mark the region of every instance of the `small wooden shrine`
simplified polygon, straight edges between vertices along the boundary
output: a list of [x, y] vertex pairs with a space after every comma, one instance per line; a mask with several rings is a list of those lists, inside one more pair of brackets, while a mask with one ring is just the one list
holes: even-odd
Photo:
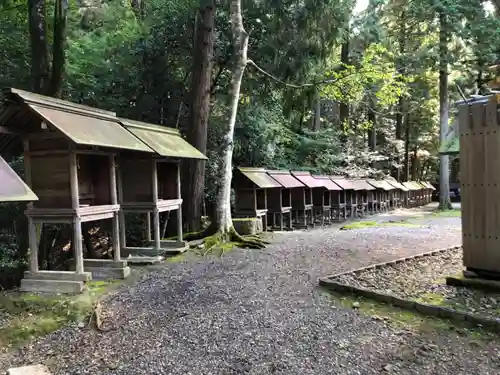
[[380, 212], [384, 210], [385, 206], [384, 196], [385, 190], [380, 180], [369, 179], [365, 180], [372, 186], [376, 189], [372, 192], [371, 200], [368, 201], [368, 210], [373, 213]]
[[[120, 118], [121, 125], [155, 152], [144, 152], [124, 151], [120, 153], [120, 172], [118, 176], [118, 198], [121, 206], [120, 219], [122, 254], [128, 256], [127, 261], [142, 263], [160, 261], [164, 255], [182, 252], [188, 248], [187, 243], [183, 241], [182, 224], [182, 205], [180, 173], [180, 160], [185, 158], [205, 160], [206, 156], [184, 140], [176, 129]], [[146, 221], [146, 245], [139, 247], [131, 247], [126, 245], [126, 224], [125, 217], [127, 213], [145, 215]], [[177, 240], [166, 240], [161, 238], [160, 217], [162, 213], [166, 215], [167, 222], [172, 211], [176, 214]]]
[[267, 220], [268, 206], [268, 199], [267, 194], [270, 189], [280, 191], [282, 187], [278, 182], [268, 175], [265, 169], [261, 168], [240, 167], [235, 170], [232, 180], [232, 184], [235, 194], [235, 206], [234, 217], [255, 217], [262, 221], [264, 231], [266, 231], [268, 226]]
[[408, 181], [402, 183], [403, 186], [408, 189], [407, 197], [407, 204], [405, 204], [409, 207], [416, 207], [418, 204], [418, 199], [420, 188], [419, 186], [415, 186], [412, 182]]
[[458, 124], [460, 149], [460, 176], [463, 262], [467, 270], [475, 272], [479, 277], [500, 279], [500, 214], [500, 138], [499, 95], [488, 95], [467, 100], [458, 103]]
[[[313, 207], [316, 205], [322, 205], [322, 195], [318, 196], [318, 194], [312, 191], [315, 190], [322, 192], [325, 190], [324, 186], [317, 180], [313, 178], [310, 172], [306, 171], [292, 171], [291, 174], [306, 186], [302, 189], [295, 189], [292, 192], [292, 207], [295, 212], [296, 226], [301, 224], [306, 227], [309, 225], [315, 226], [315, 222], [314, 211]], [[315, 205], [314, 199], [316, 199], [316, 203]]]
[[426, 191], [425, 203], [427, 204], [431, 202], [432, 200], [432, 192], [436, 190], [434, 186], [430, 183], [427, 181], [420, 181], [420, 184], [424, 186], [426, 188], [425, 193]]
[[400, 207], [407, 206], [408, 195], [409, 189], [395, 179], [389, 176], [386, 180], [389, 184], [395, 188], [394, 192], [393, 190], [394, 196], [394, 204], [396, 208]]
[[[92, 277], [105, 278], [126, 278], [130, 271], [125, 260], [121, 260], [119, 237], [118, 203], [116, 183], [116, 153], [120, 150], [151, 151], [146, 145], [121, 126], [114, 113], [38, 95], [20, 90], [10, 89], [5, 92], [7, 99], [0, 117], [0, 126], [20, 134], [24, 147], [25, 181], [40, 199], [29, 206], [25, 212], [28, 218], [30, 254], [29, 270], [22, 281], [21, 289], [27, 291], [40, 291], [70, 293], [81, 292], [85, 283]], [[75, 260], [74, 271], [45, 271], [39, 269], [37, 234], [40, 226], [46, 223], [53, 224], [66, 224], [72, 226], [73, 238], [71, 245]], [[113, 250], [113, 259], [84, 259], [82, 239], [82, 223], [111, 219], [111, 246]]]
[[356, 188], [356, 192], [357, 216], [361, 216], [365, 214], [368, 210], [368, 202], [373, 199], [373, 192], [376, 189], [365, 181], [366, 180], [359, 179], [351, 180]]
[[[321, 225], [325, 225], [323, 224], [332, 222], [335, 213], [331, 206], [336, 202], [335, 204], [340, 201], [340, 196], [343, 191], [341, 187], [331, 180], [329, 176], [323, 175], [313, 175], [313, 177], [322, 183], [324, 188], [323, 190], [319, 189], [313, 189], [313, 202], [320, 202], [320, 194], [322, 195], [321, 200], [322, 204], [314, 206], [315, 213], [320, 215]], [[318, 195], [314, 200], [314, 194]]]
[[336, 203], [332, 204], [332, 208], [336, 214], [338, 220], [345, 219], [350, 216], [351, 217], [355, 215], [357, 209], [355, 201], [356, 195], [356, 186], [350, 181], [341, 176], [330, 176], [331, 180], [343, 190], [339, 195], [339, 199]]
[[425, 204], [426, 187], [416, 181], [410, 181], [410, 182], [414, 187], [416, 203], [417, 206], [421, 206]]
[[11, 202], [34, 201], [39, 199], [17, 174], [1, 156], [0, 159], [0, 202]]
[[377, 189], [374, 193], [378, 200], [378, 207], [379, 211], [385, 211], [393, 209], [396, 207], [395, 196], [395, 188], [385, 180], [367, 180], [371, 185]]
[[268, 189], [268, 214], [272, 219], [272, 224], [273, 228], [278, 228], [281, 230], [285, 230], [284, 221], [285, 215], [288, 219], [288, 229], [291, 230], [293, 226], [292, 209], [292, 193], [293, 189], [302, 190], [306, 187], [304, 184], [291, 175], [289, 171], [281, 170], [268, 170], [267, 172], [271, 178], [278, 182], [281, 186], [281, 189]]

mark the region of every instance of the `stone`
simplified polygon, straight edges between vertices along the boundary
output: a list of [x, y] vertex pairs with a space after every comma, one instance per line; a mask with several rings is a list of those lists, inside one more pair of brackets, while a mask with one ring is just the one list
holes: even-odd
[[237, 218], [233, 219], [234, 228], [239, 234], [244, 235], [254, 235], [263, 232], [262, 222], [261, 218], [257, 218]]
[[83, 292], [84, 286], [84, 282], [80, 281], [47, 280], [33, 279], [22, 279], [20, 290], [23, 292], [43, 292], [57, 294], [78, 294]]
[[31, 366], [26, 366], [8, 369], [6, 375], [51, 375], [51, 374], [46, 366], [42, 365], [29, 365]]
[[464, 270], [463, 272], [463, 276], [466, 278], [476, 278], [478, 277], [477, 273], [474, 272], [469, 270]]
[[360, 303], [356, 301], [354, 303], [353, 301], [352, 307], [356, 309], [360, 307]]
[[394, 366], [390, 364], [388, 364], [384, 366], [383, 369], [387, 372], [391, 372], [394, 368]]
[[91, 272], [93, 280], [105, 280], [122, 279], [126, 279], [130, 274], [130, 269], [128, 266], [123, 268], [99, 267], [86, 267], [86, 271]]

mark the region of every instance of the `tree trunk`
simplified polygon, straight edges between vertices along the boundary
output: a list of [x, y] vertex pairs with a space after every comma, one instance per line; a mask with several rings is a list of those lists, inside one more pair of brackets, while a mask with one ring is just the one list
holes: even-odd
[[242, 80], [247, 62], [248, 41], [249, 37], [243, 26], [241, 10], [241, 0], [230, 0], [230, 18], [232, 35], [233, 53], [233, 60], [231, 68], [232, 77], [230, 84], [228, 100], [228, 109], [229, 113], [227, 126], [223, 134], [223, 143], [221, 151], [221, 161], [218, 171], [218, 179], [220, 183], [216, 198], [215, 216], [213, 219], [214, 224], [224, 240], [228, 240], [232, 231], [234, 231], [231, 214], [231, 202], [230, 198], [232, 173], [232, 159], [234, 144], [234, 130], [235, 126]]
[[414, 181], [418, 180], [418, 173], [420, 161], [418, 157], [418, 152], [417, 147], [415, 147], [414, 151], [413, 149], [412, 162], [412, 166], [411, 170], [412, 170], [411, 176], [411, 180]]
[[[207, 129], [210, 110], [210, 94], [212, 79], [213, 53], [215, 34], [215, 5], [214, 0], [200, 0], [195, 31], [196, 37], [193, 54], [193, 71], [191, 85], [191, 99], [189, 117], [189, 129], [187, 133], [187, 141], [203, 153], [206, 153], [207, 145]], [[195, 232], [200, 230], [201, 224], [201, 212], [204, 195], [205, 179], [205, 160], [188, 160], [184, 169], [183, 195], [190, 198], [185, 200], [183, 206], [185, 218], [184, 222], [187, 232]]]
[[409, 181], [410, 162], [409, 158], [410, 138], [410, 116], [408, 112], [406, 116], [405, 137], [405, 154], [404, 173], [403, 180], [405, 181]]
[[312, 128], [315, 131], [319, 131], [321, 126], [321, 99], [319, 94], [319, 90], [315, 90], [315, 97], [314, 102], [315, 104]]
[[[448, 122], [448, 47], [447, 22], [445, 13], [440, 11], [439, 18], [440, 25], [439, 42], [439, 52], [440, 56], [439, 67], [439, 102], [440, 108], [439, 112], [440, 116], [440, 143], [442, 144], [445, 140], [449, 125]], [[449, 155], [440, 155], [440, 168], [439, 172], [440, 178], [440, 195], [439, 208], [444, 210], [445, 209], [451, 209], [451, 204], [449, 188]]]
[[[398, 39], [399, 49], [399, 61], [398, 72], [401, 74], [405, 74], [405, 69], [403, 59], [405, 53], [406, 41], [406, 12], [403, 10], [401, 13], [400, 20], [399, 41]], [[397, 140], [402, 139], [403, 127], [403, 119], [405, 106], [404, 99], [401, 95], [398, 101], [398, 110], [396, 116], [396, 125], [395, 134]]]
[[45, 12], [46, 14], [45, 0], [28, 0], [28, 17], [31, 51], [31, 66], [33, 82], [33, 89], [35, 93], [45, 94], [49, 89], [49, 69], [48, 46], [46, 35], [46, 25]]
[[[348, 124], [349, 118], [349, 104], [346, 102], [340, 102], [339, 105], [339, 117], [340, 125], [344, 128]], [[341, 47], [341, 64], [343, 70], [349, 63], [349, 35], [347, 35], [346, 39]], [[343, 143], [347, 142], [347, 135], [342, 132], [341, 141]]]
[[68, 0], [56, 0], [54, 18], [53, 54], [52, 71], [50, 82], [50, 87], [48, 95], [60, 98], [62, 93], [62, 87], [65, 70], [65, 58], [66, 36], [68, 9]]
[[[372, 107], [371, 106], [368, 110], [368, 120], [370, 121], [371, 125], [369, 129], [368, 130], [368, 146], [370, 151], [376, 151], [376, 120], [376, 115]], [[373, 100], [371, 100], [369, 105], [373, 106], [374, 105]]]

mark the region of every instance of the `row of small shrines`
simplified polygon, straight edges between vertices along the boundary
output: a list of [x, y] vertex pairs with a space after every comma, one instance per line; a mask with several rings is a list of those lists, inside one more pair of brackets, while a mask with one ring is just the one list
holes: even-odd
[[[25, 212], [28, 220], [30, 256], [29, 267], [21, 283], [21, 290], [46, 292], [77, 293], [82, 291], [85, 283], [92, 278], [125, 278], [130, 273], [129, 262], [148, 263], [160, 260], [160, 256], [170, 252], [179, 252], [187, 249], [187, 242], [183, 241], [179, 160], [184, 159], [207, 159], [204, 155], [185, 141], [175, 129], [120, 118], [114, 113], [9, 88], [0, 115], [0, 154], [24, 154], [24, 183], [0, 157], [0, 201], [30, 201]], [[349, 180], [334, 177], [314, 176], [304, 172], [267, 171], [259, 169], [241, 168], [236, 171], [232, 184], [236, 193], [235, 216], [264, 218], [266, 228], [268, 214], [275, 227], [283, 227], [283, 218], [288, 214], [289, 226], [315, 224], [317, 216], [321, 216], [320, 222], [389, 209], [403, 205], [423, 204], [430, 200], [430, 189], [413, 182], [402, 185], [395, 181]], [[43, 224], [69, 224], [73, 229], [72, 251], [74, 258], [72, 271], [52, 271], [40, 269], [38, 262], [38, 242]], [[84, 259], [82, 223], [112, 220], [111, 245], [114, 259]], [[127, 213], [141, 214], [145, 218], [146, 234], [143, 247], [127, 246], [125, 217]], [[160, 216], [161, 212], [177, 214], [177, 240], [163, 240], [160, 235]]]
[[255, 217], [262, 220], [263, 230], [276, 229], [307, 228], [318, 224], [322, 225], [351, 218], [393, 210], [402, 207], [413, 207], [427, 204], [431, 201], [432, 191], [436, 189], [429, 182], [423, 181], [419, 182], [413, 181], [401, 183], [390, 177], [383, 180], [367, 179], [349, 179], [339, 176], [313, 175], [309, 172], [300, 171], [268, 170], [261, 168], [238, 168], [233, 178], [233, 187], [235, 191], [235, 217]]
[[[130, 272], [129, 262], [150, 263], [160, 260], [159, 254], [183, 251], [188, 245], [183, 241], [179, 160], [184, 159], [206, 159], [206, 157], [182, 138], [177, 130], [118, 117], [114, 113], [9, 88], [0, 115], [0, 154], [4, 155], [24, 153], [24, 182], [16, 176], [5, 161], [0, 162], [0, 201], [30, 201], [25, 212], [28, 220], [30, 257], [29, 268], [21, 282], [21, 291], [77, 293], [82, 291], [86, 282], [93, 278], [126, 278]], [[74, 258], [70, 271], [40, 270], [38, 259], [38, 242], [43, 224], [66, 224], [72, 227], [72, 251]], [[84, 259], [82, 223], [111, 220], [111, 247], [114, 259]], [[126, 244], [126, 213], [141, 214], [145, 219], [146, 233], [143, 247], [131, 247]], [[177, 215], [177, 240], [162, 240], [160, 233], [160, 213], [172, 213]]]

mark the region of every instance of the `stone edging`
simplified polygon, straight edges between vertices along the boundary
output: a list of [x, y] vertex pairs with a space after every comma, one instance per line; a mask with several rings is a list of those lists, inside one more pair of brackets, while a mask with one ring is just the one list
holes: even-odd
[[356, 274], [368, 270], [380, 268], [410, 260], [433, 255], [452, 250], [461, 248], [461, 245], [452, 247], [436, 250], [390, 261], [384, 263], [380, 263], [325, 277], [319, 279], [319, 285], [328, 289], [341, 293], [350, 293], [358, 295], [374, 300], [390, 304], [404, 309], [416, 311], [423, 315], [448, 319], [457, 322], [467, 322], [471, 324], [486, 327], [500, 332], [500, 319], [487, 318], [459, 311], [449, 308], [432, 305], [411, 300], [403, 299], [393, 295], [380, 293], [369, 289], [348, 285], [332, 280], [337, 277], [348, 274]]

